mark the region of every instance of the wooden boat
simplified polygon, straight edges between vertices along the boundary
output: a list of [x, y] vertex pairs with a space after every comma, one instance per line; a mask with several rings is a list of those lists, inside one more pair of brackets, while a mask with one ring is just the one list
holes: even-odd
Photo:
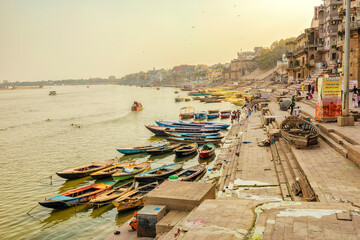
[[145, 151], [149, 154], [154, 155], [158, 155], [167, 153], [171, 152], [175, 149], [181, 146], [183, 144], [179, 143], [174, 143], [176, 144], [171, 144], [167, 146], [160, 148], [153, 149]]
[[117, 208], [118, 212], [120, 212], [139, 207], [143, 205], [144, 203], [144, 196], [148, 193], [153, 190], [158, 186], [158, 182], [154, 182], [149, 184], [142, 186], [137, 189], [133, 190], [126, 194], [118, 198], [112, 202], [115, 207]]
[[204, 138], [194, 137], [182, 137], [184, 138], [176, 137], [168, 137], [168, 140], [171, 141], [186, 143], [196, 143], [200, 145], [204, 144], [209, 143], [217, 144], [221, 142], [221, 139]]
[[206, 112], [198, 112], [200, 113], [195, 113], [195, 119], [202, 119], [206, 118], [207, 115]]
[[208, 110], [209, 115], [210, 114], [219, 113], [219, 110]]
[[127, 155], [141, 153], [145, 153], [147, 149], [148, 150], [166, 146], [170, 143], [166, 142], [157, 142], [159, 143], [152, 144], [152, 145], [136, 147], [132, 148], [125, 148], [117, 149], [117, 151], [123, 154]]
[[198, 165], [185, 169], [184, 169], [178, 173], [169, 177], [169, 180], [174, 181], [189, 181], [194, 180], [198, 178], [203, 174], [206, 169], [206, 164], [198, 164]]
[[166, 127], [181, 128], [197, 128], [214, 129], [224, 129], [224, 126], [222, 125], [212, 125], [202, 124], [184, 123], [178, 122], [160, 121], [155, 121], [158, 126]]
[[307, 121], [296, 116], [290, 116], [285, 119], [285, 121], [284, 119], [280, 125], [280, 131], [283, 138], [287, 141], [293, 144], [298, 147], [306, 147], [310, 145], [314, 145], [317, 144], [319, 135], [320, 135], [320, 131], [318, 127]]
[[195, 128], [181, 128], [180, 126], [178, 127], [164, 127], [152, 125], [145, 125], [145, 127], [156, 135], [161, 136], [167, 136], [165, 132], [170, 132], [183, 133], [181, 132], [190, 133], [216, 133], [220, 131], [220, 129], [213, 129]]
[[219, 99], [218, 99], [207, 99], [203, 101], [206, 103], [218, 103], [223, 101]]
[[106, 168], [112, 165], [117, 158], [113, 158], [115, 159], [112, 159], [100, 162], [95, 162], [91, 164], [75, 168], [62, 171], [56, 173], [57, 175], [63, 178], [70, 179], [75, 179], [84, 177], [88, 176], [93, 173]]
[[40, 205], [44, 207], [57, 209], [70, 207], [75, 206], [79, 204], [87, 202], [99, 195], [110, 190], [116, 182], [114, 181], [107, 182], [98, 184], [92, 184], [92, 185], [68, 191], [51, 198], [44, 201], [39, 202]]
[[183, 166], [183, 163], [173, 163], [175, 164], [165, 165], [142, 173], [136, 176], [135, 175], [135, 180], [139, 182], [152, 182], [167, 178], [171, 175], [172, 175], [176, 172], [181, 170]]
[[174, 91], [175, 95], [176, 94], [180, 93], [178, 91]]
[[184, 100], [184, 98], [177, 97], [176, 99], [175, 97], [175, 102], [183, 102]]
[[168, 132], [166, 131], [167, 136], [180, 137], [217, 137], [221, 134], [217, 133], [182, 133], [172, 132]]
[[159, 86], [157, 89], [156, 87], [156, 90], [160, 90]]
[[184, 107], [180, 109], [180, 118], [183, 119], [188, 119], [193, 118], [195, 113], [195, 109], [192, 107]]
[[189, 98], [184, 98], [185, 102], [188, 102], [192, 100]]
[[192, 144], [185, 145], [178, 148], [174, 150], [176, 155], [177, 156], [181, 157], [190, 155], [196, 152], [196, 151], [198, 147], [197, 143], [190, 143]]
[[207, 158], [213, 156], [215, 153], [215, 148], [216, 148], [214, 144], [210, 143], [206, 143], [208, 144], [205, 144], [199, 147], [198, 151], [200, 158]]
[[231, 114], [231, 111], [229, 110], [225, 110], [227, 111], [221, 111], [221, 116], [220, 114], [221, 118], [221, 119], [225, 119], [230, 118]]
[[201, 97], [192, 97], [193, 100], [201, 100]]
[[215, 135], [217, 136], [201, 135], [185, 134], [179, 135], [175, 133], [175, 134], [167, 132], [166, 132], [169, 137], [187, 138], [198, 139], [220, 139], [220, 141], [223, 137], [224, 136]]
[[130, 160], [132, 161], [129, 161], [114, 165], [104, 169], [98, 171], [91, 174], [90, 175], [92, 178], [97, 179], [111, 178], [112, 174], [113, 174], [133, 165], [135, 165], [135, 160]]
[[147, 171], [151, 169], [151, 161], [147, 161], [142, 163], [134, 165], [124, 169], [124, 170], [116, 172], [117, 173], [112, 174], [112, 178], [115, 180], [119, 180], [124, 181], [122, 180], [130, 179], [139, 174], [143, 172]]
[[124, 195], [134, 189], [135, 183], [136, 182], [132, 181], [121, 185], [121, 186], [116, 187], [109, 191], [97, 196], [89, 201], [90, 206], [95, 206], [99, 207], [103, 205], [109, 204], [114, 200]]
[[56, 95], [56, 91], [50, 91], [49, 94], [50, 96], [55, 95]]
[[134, 102], [131, 108], [132, 111], [139, 111], [143, 109], [143, 107], [141, 103], [134, 101]]
[[213, 113], [211, 114], [207, 114], [207, 118], [210, 119], [215, 119], [220, 117], [220, 114], [218, 113]]
[[185, 124], [197, 126], [199, 125], [204, 126], [214, 126], [218, 127], [222, 129], [226, 129], [231, 125], [229, 124], [228, 124], [217, 122], [198, 121], [184, 121], [180, 120], [179, 122], [182, 124]]

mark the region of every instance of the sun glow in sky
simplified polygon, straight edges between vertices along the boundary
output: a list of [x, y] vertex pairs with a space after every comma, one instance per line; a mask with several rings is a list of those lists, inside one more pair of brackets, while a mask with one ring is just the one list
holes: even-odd
[[168, 68], [182, 64], [210, 64], [230, 62], [240, 50], [251, 50], [257, 46], [269, 46], [273, 41], [298, 35], [306, 28], [310, 27], [315, 5], [321, 5], [322, 0], [105, 0], [0, 0], [0, 80], [25, 81], [72, 79], [115, 76], [120, 77], [129, 73], [148, 70], [154, 68]]

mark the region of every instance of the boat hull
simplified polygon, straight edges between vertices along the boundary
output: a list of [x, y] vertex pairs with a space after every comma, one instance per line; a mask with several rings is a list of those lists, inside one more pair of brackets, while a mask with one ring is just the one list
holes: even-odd
[[165, 132], [166, 131], [171, 132], [175, 132], [179, 133], [183, 132], [190, 133], [216, 133], [220, 131], [220, 129], [212, 129], [194, 128], [190, 128], [172, 127], [165, 127], [155, 126], [145, 125], [146, 128], [153, 133], [158, 136], [167, 136]]
[[143, 206], [144, 202], [144, 200], [142, 197], [141, 199], [134, 201], [130, 201], [132, 202], [122, 204], [117, 206], [118, 213], [119, 212], [123, 212], [131, 209], [138, 208], [142, 206]]
[[170, 143], [165, 142], [164, 143], [151, 145], [151, 146], [142, 147], [129, 149], [117, 149], [117, 151], [123, 154], [128, 155], [136, 154], [140, 153], [144, 153], [148, 150], [166, 146]]

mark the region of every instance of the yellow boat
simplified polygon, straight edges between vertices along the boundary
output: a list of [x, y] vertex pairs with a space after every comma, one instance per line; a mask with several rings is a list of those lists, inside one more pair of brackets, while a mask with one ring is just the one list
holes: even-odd
[[125, 195], [122, 196], [112, 202], [115, 207], [117, 208], [118, 212], [120, 212], [139, 207], [143, 205], [144, 203], [144, 196], [158, 186], [158, 182], [155, 182], [148, 184], [138, 188], [135, 190], [133, 190]]

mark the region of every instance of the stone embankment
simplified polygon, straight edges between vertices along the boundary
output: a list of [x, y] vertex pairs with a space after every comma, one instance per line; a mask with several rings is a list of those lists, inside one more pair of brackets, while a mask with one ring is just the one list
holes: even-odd
[[212, 168], [203, 181], [216, 183], [215, 199], [206, 199], [174, 224], [171, 231], [157, 234], [157, 239], [300, 239], [360, 239], [360, 171], [359, 167], [360, 151], [360, 124], [356, 121], [355, 126], [347, 127], [340, 127], [333, 123], [319, 123], [314, 121], [315, 112], [314, 103], [305, 101], [300, 99], [296, 104], [302, 108], [302, 115], [310, 118], [313, 123], [319, 127], [321, 134], [318, 144], [312, 147], [299, 149], [282, 138], [279, 129], [280, 124], [290, 113], [286, 111], [281, 111], [277, 102], [280, 97], [279, 93], [284, 89], [275, 89], [269, 100], [269, 104], [264, 104], [261, 110], [253, 113], [239, 122], [234, 123]]

